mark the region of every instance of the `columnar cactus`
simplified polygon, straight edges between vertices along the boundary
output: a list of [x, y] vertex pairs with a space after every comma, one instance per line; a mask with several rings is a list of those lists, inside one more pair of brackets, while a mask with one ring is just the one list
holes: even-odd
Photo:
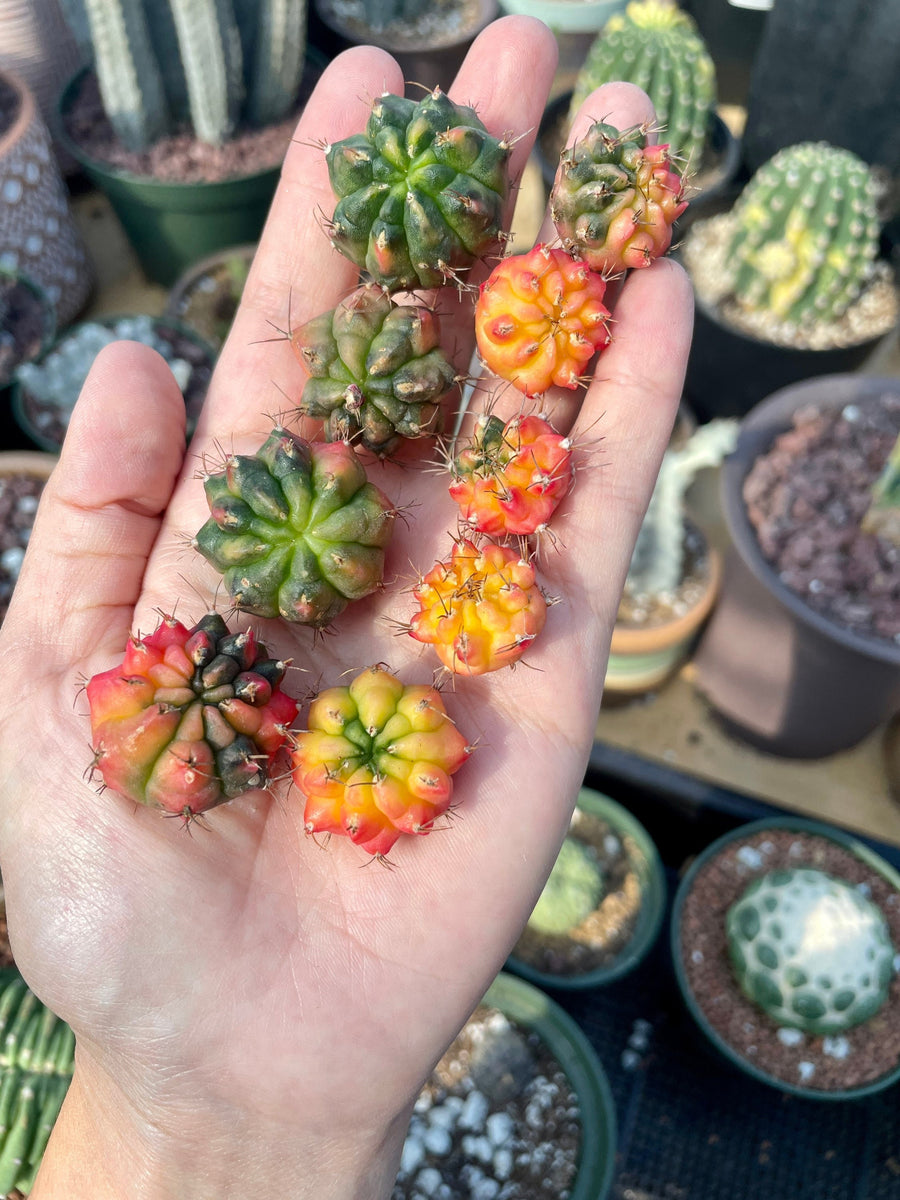
[[455, 104], [438, 89], [416, 102], [386, 92], [376, 100], [364, 131], [328, 146], [326, 155], [331, 185], [338, 199], [330, 227], [332, 244], [380, 285], [392, 291], [442, 286], [499, 244], [508, 180], [509, 143], [491, 136], [472, 108]]
[[726, 927], [730, 957], [740, 988], [779, 1025], [794, 1027], [811, 1034], [838, 1034], [872, 1017], [886, 1001], [893, 972], [894, 951], [885, 917], [879, 908], [854, 887], [815, 868], [777, 869], [753, 881], [727, 912]]
[[[611, 17], [592, 45], [576, 82], [570, 113], [570, 122], [583, 102], [594, 89], [607, 82], [621, 79], [635, 84], [648, 93], [673, 157], [681, 160], [688, 171], [696, 171], [701, 160], [710, 120], [716, 104], [715, 66], [692, 18], [669, 0], [632, 0], [624, 12]], [[594, 116], [600, 120], [605, 114], [599, 113]]]
[[730, 292], [741, 306], [750, 311], [764, 311], [796, 326], [838, 319], [857, 298], [870, 278], [877, 255], [880, 225], [877, 214], [877, 188], [870, 168], [851, 152], [822, 143], [803, 143], [781, 150], [751, 178], [732, 210], [733, 230], [727, 254]]

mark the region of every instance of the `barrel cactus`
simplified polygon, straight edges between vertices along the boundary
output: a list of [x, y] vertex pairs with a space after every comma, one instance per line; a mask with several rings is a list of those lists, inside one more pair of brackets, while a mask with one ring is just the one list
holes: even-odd
[[741, 990], [780, 1025], [798, 1028], [812, 1035], [839, 1034], [871, 1018], [886, 1001], [893, 972], [894, 952], [886, 920], [880, 909], [852, 885], [814, 868], [777, 869], [754, 880], [727, 912], [726, 928], [730, 958]]
[[[668, 143], [673, 156], [682, 160], [689, 171], [696, 171], [701, 161], [710, 119], [715, 107], [717, 94], [714, 63], [692, 18], [669, 0], [632, 0], [623, 13], [613, 15], [593, 43], [576, 81], [570, 112], [570, 123], [583, 102], [594, 89], [609, 81], [624, 80], [641, 87], [650, 97], [663, 133], [662, 139]], [[599, 119], [606, 114], [593, 114]]]

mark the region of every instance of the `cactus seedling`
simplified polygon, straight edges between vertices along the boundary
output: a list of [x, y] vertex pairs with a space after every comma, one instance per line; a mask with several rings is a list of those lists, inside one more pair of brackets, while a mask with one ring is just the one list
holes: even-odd
[[753, 881], [727, 912], [726, 927], [731, 961], [742, 991], [779, 1024], [799, 1028], [810, 1034], [838, 1034], [872, 1017], [885, 1003], [893, 970], [893, 948], [884, 914], [856, 888], [813, 867], [775, 870]]
[[440, 402], [456, 381], [456, 370], [440, 349], [437, 319], [432, 311], [419, 305], [395, 305], [383, 290], [371, 284], [354, 292], [336, 307], [291, 332], [291, 342], [297, 356], [311, 376], [304, 387], [299, 406], [301, 414], [324, 419], [326, 439], [357, 442], [380, 456], [389, 455], [403, 438], [419, 438], [435, 432], [440, 416]]
[[391, 537], [395, 512], [389, 500], [368, 478], [360, 461], [346, 442], [310, 443], [277, 427], [255, 455], [230, 455], [222, 470], [209, 475], [204, 484], [211, 516], [195, 537], [195, 546], [222, 575], [236, 607], [249, 613], [320, 627], [328, 624], [352, 601], [367, 596], [382, 585], [385, 549]]
[[296, 736], [292, 758], [294, 780], [306, 798], [305, 827], [308, 833], [335, 833], [345, 835], [374, 856], [387, 854], [402, 834], [428, 834], [450, 806], [453, 787], [451, 778], [472, 751], [448, 715], [441, 694], [431, 685], [405, 685], [384, 666], [373, 666], [354, 678], [349, 685], [322, 690], [311, 704], [306, 731]]
[[589, 847], [577, 838], [567, 837], [563, 842], [555, 864], [528, 921], [528, 926], [543, 935], [563, 934], [577, 926], [598, 906], [603, 889], [603, 878], [600, 868]]
[[190, 629], [168, 615], [151, 635], [129, 640], [122, 663], [92, 678], [85, 687], [90, 707], [95, 769], [106, 785], [129, 800], [190, 819], [252, 788], [266, 787], [275, 759], [298, 707], [280, 688], [287, 664], [270, 658], [251, 630], [232, 634], [219, 614], [210, 613]]
[[338, 201], [330, 227], [331, 243], [377, 283], [391, 291], [441, 286], [469, 267], [499, 242], [503, 210], [508, 186], [509, 143], [491, 136], [472, 108], [455, 104], [438, 88], [416, 102], [386, 92], [375, 101], [365, 132], [339, 141], [325, 149], [330, 180]]
[[538, 245], [529, 253], [505, 257], [482, 286], [475, 314], [476, 341], [483, 361], [491, 370], [528, 396], [541, 395], [554, 383], [574, 390], [594, 353], [609, 343], [609, 311], [603, 304], [606, 285], [601, 276], [561, 249]]

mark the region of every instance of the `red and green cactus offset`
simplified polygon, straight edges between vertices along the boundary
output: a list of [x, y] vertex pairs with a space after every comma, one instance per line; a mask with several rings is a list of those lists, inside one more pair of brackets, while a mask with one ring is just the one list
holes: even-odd
[[449, 810], [453, 789], [452, 777], [473, 751], [448, 715], [441, 693], [431, 685], [406, 685], [387, 668], [377, 664], [360, 673], [348, 686], [329, 687], [311, 702], [306, 731], [296, 735], [292, 756], [294, 781], [306, 799], [304, 819], [308, 834], [343, 834], [372, 855], [387, 855], [402, 834], [423, 835], [433, 831], [436, 821]]
[[291, 346], [310, 376], [301, 394], [299, 413], [324, 420], [325, 439], [355, 442], [382, 457], [390, 454], [403, 439], [417, 439], [436, 432], [440, 418], [440, 402], [456, 382], [457, 371], [441, 349], [438, 323], [434, 312], [420, 305], [395, 305], [380, 287], [369, 285], [356, 290], [332, 310], [310, 320], [291, 333]]
[[382, 585], [385, 553], [396, 516], [391, 500], [368, 479], [364, 466], [347, 443], [312, 443], [277, 427], [254, 455], [229, 455], [222, 470], [209, 474], [204, 483], [211, 516], [194, 538], [194, 546], [221, 573], [236, 609], [256, 615], [320, 627], [328, 625], [349, 603], [371, 594]]
[[602, 277], [562, 249], [539, 245], [527, 253], [504, 258], [481, 287], [475, 314], [475, 333], [480, 356], [488, 368], [528, 396], [542, 395], [553, 385], [576, 389], [593, 355], [609, 343], [609, 311], [603, 303], [606, 285]]
[[454, 545], [450, 560], [438, 563], [417, 583], [413, 593], [420, 607], [409, 623], [408, 632], [415, 640], [433, 645], [442, 664], [451, 673], [477, 676], [515, 664], [543, 629], [546, 618], [547, 602], [536, 580], [534, 567], [511, 548], [487, 541], [479, 545], [467, 538], [460, 538]]
[[550, 212], [565, 249], [605, 276], [647, 266], [668, 251], [672, 238], [672, 225], [688, 206], [681, 178], [671, 162], [668, 145], [647, 145], [646, 132], [638, 126], [622, 132], [604, 122], [596, 122], [580, 140], [562, 153], [550, 199]]
[[92, 678], [86, 686], [93, 738], [94, 768], [108, 787], [127, 799], [188, 820], [251, 789], [265, 788], [271, 779], [274, 763], [297, 713], [297, 704], [280, 688], [288, 663], [270, 658], [251, 630], [230, 633], [222, 616], [211, 612], [190, 629], [168, 615], [151, 635], [129, 640], [122, 663]]
[[471, 107], [455, 104], [438, 88], [417, 102], [387, 92], [375, 101], [365, 132], [344, 139], [325, 148], [331, 186], [339, 199], [329, 226], [332, 245], [389, 291], [436, 287], [455, 279], [500, 242], [508, 181], [509, 142], [492, 137]]
[[460, 508], [463, 521], [479, 532], [502, 538], [511, 535], [527, 536], [543, 530], [568, 490], [574, 477], [574, 466], [571, 440], [555, 431], [547, 418], [537, 414], [516, 416], [505, 423], [493, 414], [478, 417], [472, 441], [457, 456], [452, 465], [453, 479], [448, 490]]

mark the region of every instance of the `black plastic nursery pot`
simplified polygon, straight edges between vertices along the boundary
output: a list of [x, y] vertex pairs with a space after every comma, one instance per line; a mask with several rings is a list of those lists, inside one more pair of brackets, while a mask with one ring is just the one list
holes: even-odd
[[721, 473], [722, 508], [734, 550], [726, 566], [722, 590], [694, 657], [698, 687], [728, 728], [752, 744], [771, 753], [800, 758], [822, 757], [853, 746], [900, 708], [900, 645], [889, 640], [860, 635], [812, 609], [781, 581], [775, 569], [764, 557], [746, 511], [742, 494], [744, 481], [754, 462], [790, 424], [794, 411], [812, 404], [829, 410], [900, 391], [900, 380], [859, 375], [839, 375], [811, 379], [774, 393], [744, 418], [734, 453], [725, 460]]
[[734, 1047], [709, 1019], [707, 1008], [692, 988], [685, 965], [685, 956], [689, 948], [684, 926], [685, 903], [699, 874], [706, 866], [728, 853], [733, 846], [757, 834], [782, 831], [826, 839], [839, 845], [864, 864], [868, 870], [881, 876], [900, 898], [900, 873], [877, 852], [852, 835], [825, 823], [791, 815], [764, 818], [741, 825], [713, 841], [693, 859], [680, 881], [673, 904], [670, 927], [670, 946], [674, 972], [684, 1003], [710, 1045], [729, 1062], [748, 1077], [795, 1097], [826, 1102], [858, 1101], [874, 1096], [900, 1082], [900, 1062], [871, 1081], [854, 1087], [827, 1089], [790, 1081], [764, 1070]]
[[507, 960], [507, 969], [538, 986], [567, 990], [602, 987], [612, 983], [633, 971], [646, 957], [655, 943], [661, 927], [667, 900], [667, 886], [658, 850], [646, 829], [625, 807], [608, 796], [589, 788], [582, 788], [578, 794], [577, 808], [589, 815], [604, 821], [621, 840], [628, 855], [630, 868], [637, 877], [640, 893], [640, 908], [632, 931], [627, 941], [607, 964], [571, 974], [553, 973], [541, 969], [513, 952]]

